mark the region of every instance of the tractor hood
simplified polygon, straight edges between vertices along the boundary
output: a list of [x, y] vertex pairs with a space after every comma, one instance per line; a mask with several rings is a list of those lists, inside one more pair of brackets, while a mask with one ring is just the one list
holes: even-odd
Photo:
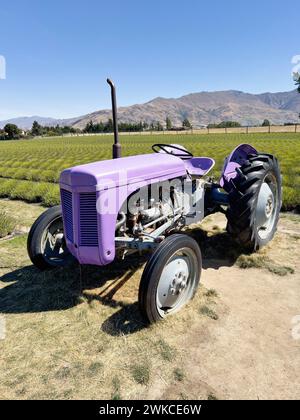
[[112, 188], [145, 181], [149, 184], [149, 180], [161, 180], [161, 181], [186, 175], [185, 165], [181, 159], [175, 156], [161, 153], [149, 154], [133, 156], [116, 159], [95, 162], [78, 166], [64, 170], [61, 174], [60, 181], [61, 186], [70, 186], [80, 189], [87, 186], [90, 190], [100, 190], [104, 188]]

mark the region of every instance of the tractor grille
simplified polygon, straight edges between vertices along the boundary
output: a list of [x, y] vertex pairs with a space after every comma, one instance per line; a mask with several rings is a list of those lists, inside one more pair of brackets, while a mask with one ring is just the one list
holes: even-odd
[[98, 247], [98, 229], [97, 218], [96, 197], [96, 193], [80, 193], [79, 197], [80, 217], [80, 246], [93, 247]]
[[62, 207], [64, 222], [64, 227], [66, 236], [69, 241], [73, 242], [74, 240], [73, 225], [72, 194], [72, 193], [66, 190], [62, 189], [61, 192], [62, 203]]

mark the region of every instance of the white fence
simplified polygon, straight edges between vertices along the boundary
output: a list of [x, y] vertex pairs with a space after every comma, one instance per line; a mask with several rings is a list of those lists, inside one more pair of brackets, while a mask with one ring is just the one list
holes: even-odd
[[[221, 128], [212, 128], [194, 129], [188, 130], [156, 131], [129, 132], [120, 132], [119, 135], [135, 136], [136, 135], [140, 136], [141, 135], [188, 135], [195, 134], [199, 135], [206, 134], [238, 134], [245, 133], [243, 134], [260, 133], [300, 133], [299, 123], [294, 125], [280, 126], [271, 126], [243, 127]], [[112, 136], [113, 133], [70, 133], [68, 134], [64, 134], [56, 137], [100, 136]], [[47, 136], [36, 137], [36, 138], [47, 137]]]

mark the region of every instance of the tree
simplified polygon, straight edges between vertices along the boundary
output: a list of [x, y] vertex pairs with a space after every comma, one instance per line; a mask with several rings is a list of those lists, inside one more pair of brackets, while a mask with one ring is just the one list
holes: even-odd
[[4, 130], [0, 129], [0, 140], [5, 140], [6, 138], [6, 134]]
[[4, 130], [6, 134], [6, 138], [10, 140], [13, 139], [19, 139], [21, 136], [21, 130], [14, 124], [6, 124], [4, 128]]
[[90, 120], [86, 125], [84, 129], [84, 132], [87, 133], [93, 133], [94, 131], [94, 125], [92, 120]]
[[208, 124], [208, 128], [228, 128], [237, 127], [241, 127], [241, 124], [239, 122], [233, 121], [223, 121], [219, 124], [213, 123]]
[[171, 130], [172, 128], [172, 123], [169, 117], [167, 117], [166, 120], [166, 128], [167, 130]]
[[155, 125], [155, 131], [163, 131], [163, 126], [158, 120]]
[[36, 121], [34, 121], [32, 126], [31, 133], [34, 136], [41, 136], [43, 133], [43, 127]]
[[268, 126], [270, 126], [271, 125], [269, 120], [268, 119], [264, 119], [263, 123], [262, 124], [263, 127]]
[[186, 117], [183, 121], [182, 126], [187, 129], [191, 129], [192, 127], [191, 123], [190, 122]]
[[104, 131], [110, 133], [112, 133], [114, 131], [113, 120], [111, 119], [110, 118], [106, 124], [105, 123]]

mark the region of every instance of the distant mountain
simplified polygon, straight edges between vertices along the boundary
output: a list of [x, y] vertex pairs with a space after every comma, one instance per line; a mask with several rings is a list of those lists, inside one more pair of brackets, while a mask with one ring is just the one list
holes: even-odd
[[268, 105], [274, 108], [279, 109], [294, 111], [300, 114], [300, 96], [296, 89], [290, 92], [268, 93], [264, 93], [256, 96], [261, 100]]
[[9, 123], [14, 124], [21, 128], [25, 130], [31, 129], [33, 122], [36, 121], [40, 124], [44, 126], [48, 126], [65, 125], [70, 125], [77, 121], [77, 118], [67, 119], [57, 119], [45, 117], [37, 116], [34, 116], [30, 117], [20, 117], [9, 119], [8, 120], [0, 121], [0, 128], [2, 128], [7, 124]]
[[[299, 122], [300, 104], [300, 96], [296, 90], [288, 92], [253, 94], [246, 93], [239, 91], [231, 90], [225, 91], [192, 93], [178, 98], [166, 98], [158, 97], [144, 104], [138, 104], [126, 107], [119, 107], [118, 112], [120, 122], [134, 122], [145, 121], [149, 123], [156, 121], [165, 122], [166, 117], [169, 117], [175, 126], [181, 126], [183, 118], [188, 118], [194, 127], [212, 123], [218, 123], [225, 120], [232, 120], [237, 121], [243, 125], [261, 125], [264, 119], [270, 120], [272, 124], [282, 124], [288, 122]], [[76, 128], [82, 129], [90, 120], [94, 122], [107, 121], [111, 116], [111, 110], [101, 110], [77, 118], [67, 119], [57, 119], [38, 117], [39, 116], [18, 118], [0, 122], [0, 128], [9, 122], [13, 123], [24, 129], [31, 128], [33, 121], [37, 120], [41, 125], [71, 125]]]
[[[193, 93], [186, 95], [176, 99], [172, 98], [164, 98], [158, 97], [144, 104], [118, 108], [119, 121], [124, 122], [132, 122], [145, 121], [149, 123], [156, 121], [165, 122], [166, 117], [169, 117], [175, 126], [181, 126], [183, 118], [188, 118], [194, 127], [200, 126], [204, 124], [214, 123], [218, 123], [225, 120], [232, 120], [240, 122], [243, 125], [261, 125], [264, 119], [269, 119], [272, 124], [282, 124], [288, 122], [295, 122], [299, 121], [300, 105], [300, 96], [296, 91], [275, 93], [253, 94], [246, 93], [239, 91], [232, 90], [228, 91], [208, 92]], [[91, 121], [96, 122], [105, 121], [111, 117], [111, 110], [102, 110], [80, 117], [73, 125], [78, 128], [84, 128], [87, 122]]]

